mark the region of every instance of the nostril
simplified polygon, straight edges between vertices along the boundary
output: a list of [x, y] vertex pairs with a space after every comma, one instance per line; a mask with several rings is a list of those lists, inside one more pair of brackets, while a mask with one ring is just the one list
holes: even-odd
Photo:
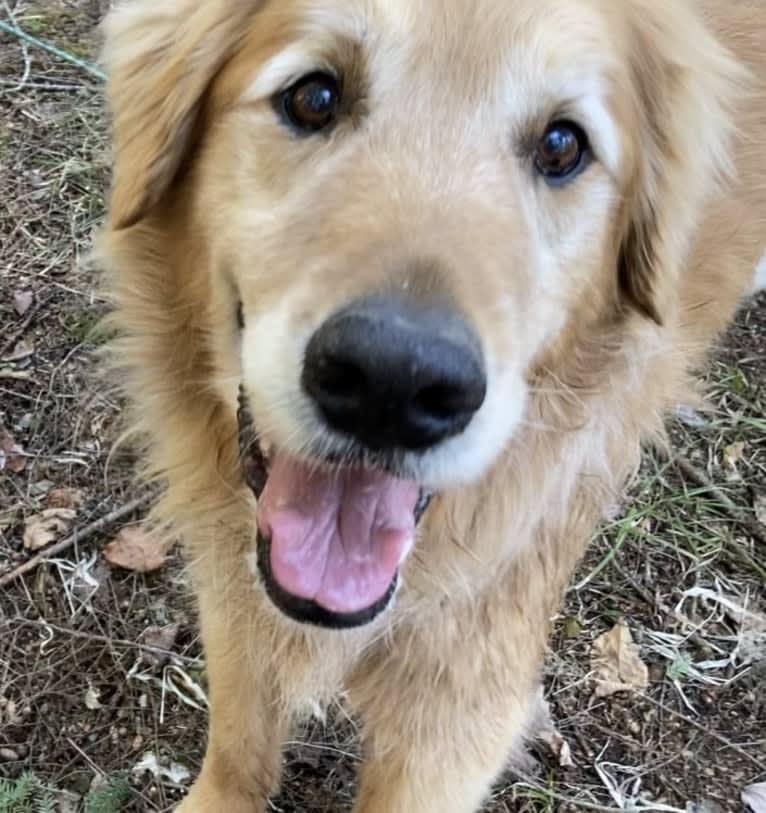
[[419, 391], [412, 400], [412, 406], [419, 412], [431, 418], [445, 421], [452, 419], [470, 409], [465, 391], [449, 385], [438, 384], [429, 386]]

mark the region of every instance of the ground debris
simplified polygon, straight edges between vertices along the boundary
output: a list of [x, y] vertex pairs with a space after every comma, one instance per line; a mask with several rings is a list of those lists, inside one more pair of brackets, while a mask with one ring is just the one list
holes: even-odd
[[626, 622], [620, 621], [609, 631], [601, 635], [593, 642], [591, 666], [593, 670], [594, 692], [597, 697], [606, 697], [621, 692], [647, 689], [649, 676], [647, 665], [641, 660], [639, 647], [633, 641], [630, 630]]
[[122, 529], [112, 541], [104, 548], [104, 556], [109, 564], [127, 570], [143, 573], [154, 571], [163, 567], [167, 561], [167, 555], [170, 545], [160, 534], [140, 526], [129, 526]]
[[59, 540], [70, 531], [77, 517], [76, 510], [69, 508], [49, 508], [26, 519], [23, 537], [23, 543], [25, 548], [31, 551], [37, 551]]

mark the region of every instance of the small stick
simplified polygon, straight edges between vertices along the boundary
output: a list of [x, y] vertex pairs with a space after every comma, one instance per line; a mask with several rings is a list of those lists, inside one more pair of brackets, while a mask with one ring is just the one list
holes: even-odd
[[686, 724], [695, 728], [704, 734], [716, 740], [725, 747], [734, 751], [746, 760], [750, 762], [754, 765], [762, 772], [766, 769], [766, 763], [762, 762], [740, 746], [707, 726], [681, 713], [661, 702], [647, 694], [643, 696], [650, 702], [663, 711], [673, 716]]
[[[706, 489], [726, 510], [734, 520], [738, 524], [751, 536], [766, 548], [766, 530], [745, 510], [739, 507], [700, 470], [686, 458], [680, 455], [676, 455], [671, 458], [671, 461], [683, 475], [701, 487]], [[744, 554], [752, 566], [750, 555]]]
[[120, 647], [132, 649], [177, 660], [186, 665], [198, 667], [201, 663], [201, 659], [187, 656], [162, 648], [124, 639], [115, 638], [93, 633], [87, 633], [77, 630], [68, 629], [57, 625], [34, 619], [16, 618], [8, 621], [8, 626], [21, 625], [32, 626], [42, 629], [48, 629], [55, 633], [82, 640], [87, 640], [95, 643], [99, 643], [113, 647]]
[[[682, 624], [687, 621], [682, 616], [664, 602], [658, 597], [654, 597], [629, 573], [615, 560], [612, 561], [612, 566], [616, 572], [628, 582], [638, 596], [640, 596], [650, 608], [656, 609], [663, 613], [667, 616]], [[703, 652], [707, 652], [711, 650], [710, 645], [697, 632], [693, 632], [685, 637], [696, 645]]]
[[106, 74], [96, 66], [77, 57], [55, 46], [50, 43], [39, 39], [29, 34], [13, 22], [8, 22], [0, 21], [0, 30], [15, 36], [24, 42], [32, 45], [68, 62], [95, 77], [101, 80], [106, 80]]
[[94, 521], [83, 528], [74, 532], [59, 542], [43, 550], [25, 562], [0, 577], [0, 588], [7, 586], [21, 576], [31, 571], [44, 561], [62, 552], [77, 543], [83, 541], [138, 510], [142, 508], [150, 502], [153, 495], [149, 492], [131, 501]]

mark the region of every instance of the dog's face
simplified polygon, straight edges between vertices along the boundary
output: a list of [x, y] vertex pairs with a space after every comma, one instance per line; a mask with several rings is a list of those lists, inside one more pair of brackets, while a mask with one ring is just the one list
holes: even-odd
[[[638, 6], [638, 0], [617, 9], [607, 0], [480, 0], [474, 3], [400, 0], [286, 0], [238, 5], [219, 0], [205, 11], [194, 7], [183, 36], [206, 23], [222, 41], [200, 39], [197, 76], [188, 50], [171, 77], [197, 87], [154, 141], [177, 140], [142, 173], [118, 155], [131, 152], [129, 126], [121, 138], [119, 105], [115, 103], [118, 156], [112, 217], [127, 224], [161, 202], [175, 179], [194, 232], [202, 236], [209, 273], [220, 395], [231, 402], [239, 385], [261, 443], [257, 461], [250, 461], [264, 547], [262, 565], [284, 602], [306, 601], [344, 623], [367, 619], [388, 601], [399, 563], [412, 545], [416, 517], [426, 492], [448, 489], [481, 477], [524, 423], [532, 371], [569, 351], [568, 338], [631, 307], [659, 322], [667, 289], [655, 269], [667, 248], [656, 234], [656, 208], [646, 196], [660, 190], [657, 140], [673, 130], [670, 121], [653, 133], [654, 116], [675, 101], [648, 86], [668, 55], [637, 54]], [[176, 87], [160, 89], [154, 92], [184, 96]]]
[[611, 238], [621, 186], [621, 152], [618, 124], [610, 108], [613, 75], [619, 68], [603, 19], [584, 3], [487, 4], [462, 13], [456, 4], [311, 1], [273, 3], [255, 17], [242, 49], [221, 74], [212, 94], [212, 126], [199, 166], [200, 218], [219, 271], [230, 276], [233, 295], [241, 299], [244, 325], [241, 341], [242, 374], [258, 430], [269, 443], [294, 455], [344, 457], [364, 448], [389, 459], [398, 472], [431, 488], [445, 488], [482, 475], [524, 417], [528, 368], [584, 302], [616, 293], [615, 246]]

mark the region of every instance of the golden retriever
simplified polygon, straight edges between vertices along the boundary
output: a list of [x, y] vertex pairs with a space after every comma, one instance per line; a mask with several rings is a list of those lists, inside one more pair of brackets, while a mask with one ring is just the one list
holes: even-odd
[[364, 751], [356, 813], [470, 813], [477, 810], [524, 733], [544, 654], [550, 618], [594, 528], [638, 463], [641, 441], [661, 432], [663, 413], [688, 395], [692, 370], [750, 289], [766, 242], [766, 7], [758, 0], [135, 0], [113, 10], [106, 24], [114, 167], [109, 219], [103, 236], [118, 335], [114, 349], [136, 432], [146, 440], [147, 474], [165, 486], [156, 516], [184, 540], [199, 606], [210, 679], [210, 738], [200, 777], [179, 809], [184, 813], [263, 812], [280, 779], [281, 745], [302, 709], [342, 693], [361, 722]]

